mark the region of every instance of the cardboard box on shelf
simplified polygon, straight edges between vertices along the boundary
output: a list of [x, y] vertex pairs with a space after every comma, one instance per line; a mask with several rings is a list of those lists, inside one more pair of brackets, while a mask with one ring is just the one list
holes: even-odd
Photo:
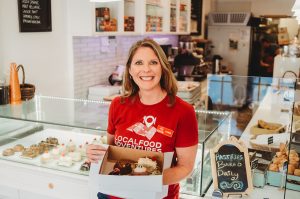
[[[171, 166], [173, 156], [173, 152], [165, 153], [156, 152], [133, 149], [114, 146], [109, 146], [103, 159], [101, 164], [92, 164], [90, 174], [91, 195], [96, 196], [98, 192], [100, 192], [109, 195], [125, 198], [146, 198], [162, 198], [167, 195], [168, 190], [168, 186], [162, 185], [162, 175], [141, 175], [137, 176], [129, 175], [108, 175], [109, 172], [111, 172], [116, 161], [123, 160], [127, 160], [137, 162], [139, 158], [150, 157], [155, 157], [157, 163], [163, 171]], [[97, 198], [95, 197], [91, 196], [91, 198]]]
[[281, 45], [288, 45], [289, 43], [289, 37], [288, 33], [279, 33], [278, 36], [278, 44]]

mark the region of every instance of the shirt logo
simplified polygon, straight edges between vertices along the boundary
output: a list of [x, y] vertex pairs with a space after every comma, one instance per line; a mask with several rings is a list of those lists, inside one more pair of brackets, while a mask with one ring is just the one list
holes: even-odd
[[143, 136], [147, 138], [149, 140], [153, 139], [152, 138], [155, 134], [157, 132], [168, 137], [172, 137], [174, 131], [165, 127], [158, 125], [157, 128], [153, 126], [156, 122], [156, 117], [155, 117], [151, 115], [147, 116], [144, 116], [143, 119], [143, 123], [139, 122], [138, 122], [127, 128], [127, 130], [135, 133], [141, 136]]

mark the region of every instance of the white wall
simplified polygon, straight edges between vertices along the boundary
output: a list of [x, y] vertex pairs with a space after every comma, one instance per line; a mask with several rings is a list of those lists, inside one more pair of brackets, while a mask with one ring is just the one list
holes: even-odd
[[[109, 75], [114, 71], [117, 65], [125, 65], [127, 60], [129, 48], [138, 40], [142, 39], [147, 36], [117, 36], [116, 39], [109, 40], [109, 46], [104, 47], [103, 42], [103, 38], [105, 41], [108, 37], [89, 37], [80, 36], [76, 37], [73, 37], [74, 65], [74, 98], [87, 98], [88, 94], [88, 88], [94, 85], [101, 84], [109, 84], [108, 79]], [[162, 38], [165, 40], [169, 40], [165, 43], [173, 45], [171, 46], [176, 46], [178, 42], [178, 37], [175, 35], [159, 35], [154, 36], [150, 36], [150, 37], [158, 40]]]
[[251, 0], [251, 12], [252, 12], [254, 16], [267, 15], [290, 15], [291, 17], [292, 13], [291, 10], [295, 0]]
[[213, 0], [213, 11], [220, 12], [251, 12], [251, 0], [217, 0]]
[[297, 34], [298, 36], [298, 27], [299, 29], [298, 21], [296, 19], [292, 18], [283, 18], [279, 20], [278, 28], [279, 27], [287, 27], [288, 31], [289, 37], [290, 40], [294, 38]]
[[9, 73], [9, 66], [11, 62], [15, 62], [18, 64], [23, 64], [25, 68], [26, 78], [26, 83], [31, 83], [35, 85], [38, 93], [45, 95], [51, 95], [69, 97], [73, 96], [73, 88], [72, 83], [73, 77], [72, 67], [70, 63], [70, 53], [67, 48], [71, 48], [69, 39], [67, 33], [67, 1], [63, 0], [52, 0], [52, 32], [20, 33], [19, 29], [17, 1], [7, 0], [0, 0], [0, 19], [1, 29], [0, 42], [1, 46], [0, 57], [0, 64], [5, 74]]
[[259, 17], [257, 16], [264, 15], [292, 15], [291, 10], [292, 7], [295, 1], [296, 0], [212, 0], [212, 11], [227, 12], [252, 12], [253, 15]]

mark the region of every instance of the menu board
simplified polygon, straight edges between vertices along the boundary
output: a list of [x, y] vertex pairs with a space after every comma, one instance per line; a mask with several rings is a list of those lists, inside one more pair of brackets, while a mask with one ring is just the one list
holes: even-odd
[[52, 31], [51, 16], [51, 0], [18, 0], [19, 23], [20, 32], [39, 32]]
[[214, 184], [214, 188], [220, 190], [224, 195], [245, 194], [253, 189], [251, 175], [249, 157], [248, 153], [248, 149], [239, 144], [235, 137], [230, 140], [224, 141], [215, 147], [211, 152], [212, 173], [213, 177]]

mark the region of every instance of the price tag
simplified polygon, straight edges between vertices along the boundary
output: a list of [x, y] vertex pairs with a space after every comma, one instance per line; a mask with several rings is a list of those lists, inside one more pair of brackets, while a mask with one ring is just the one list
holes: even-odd
[[252, 161], [251, 164], [251, 169], [256, 169], [258, 166], [258, 159], [256, 159]]
[[273, 138], [274, 140], [273, 136], [272, 136], [268, 138], [268, 145], [272, 144], [273, 142]]
[[283, 165], [283, 172], [286, 172], [288, 168], [288, 162], [286, 160]]

